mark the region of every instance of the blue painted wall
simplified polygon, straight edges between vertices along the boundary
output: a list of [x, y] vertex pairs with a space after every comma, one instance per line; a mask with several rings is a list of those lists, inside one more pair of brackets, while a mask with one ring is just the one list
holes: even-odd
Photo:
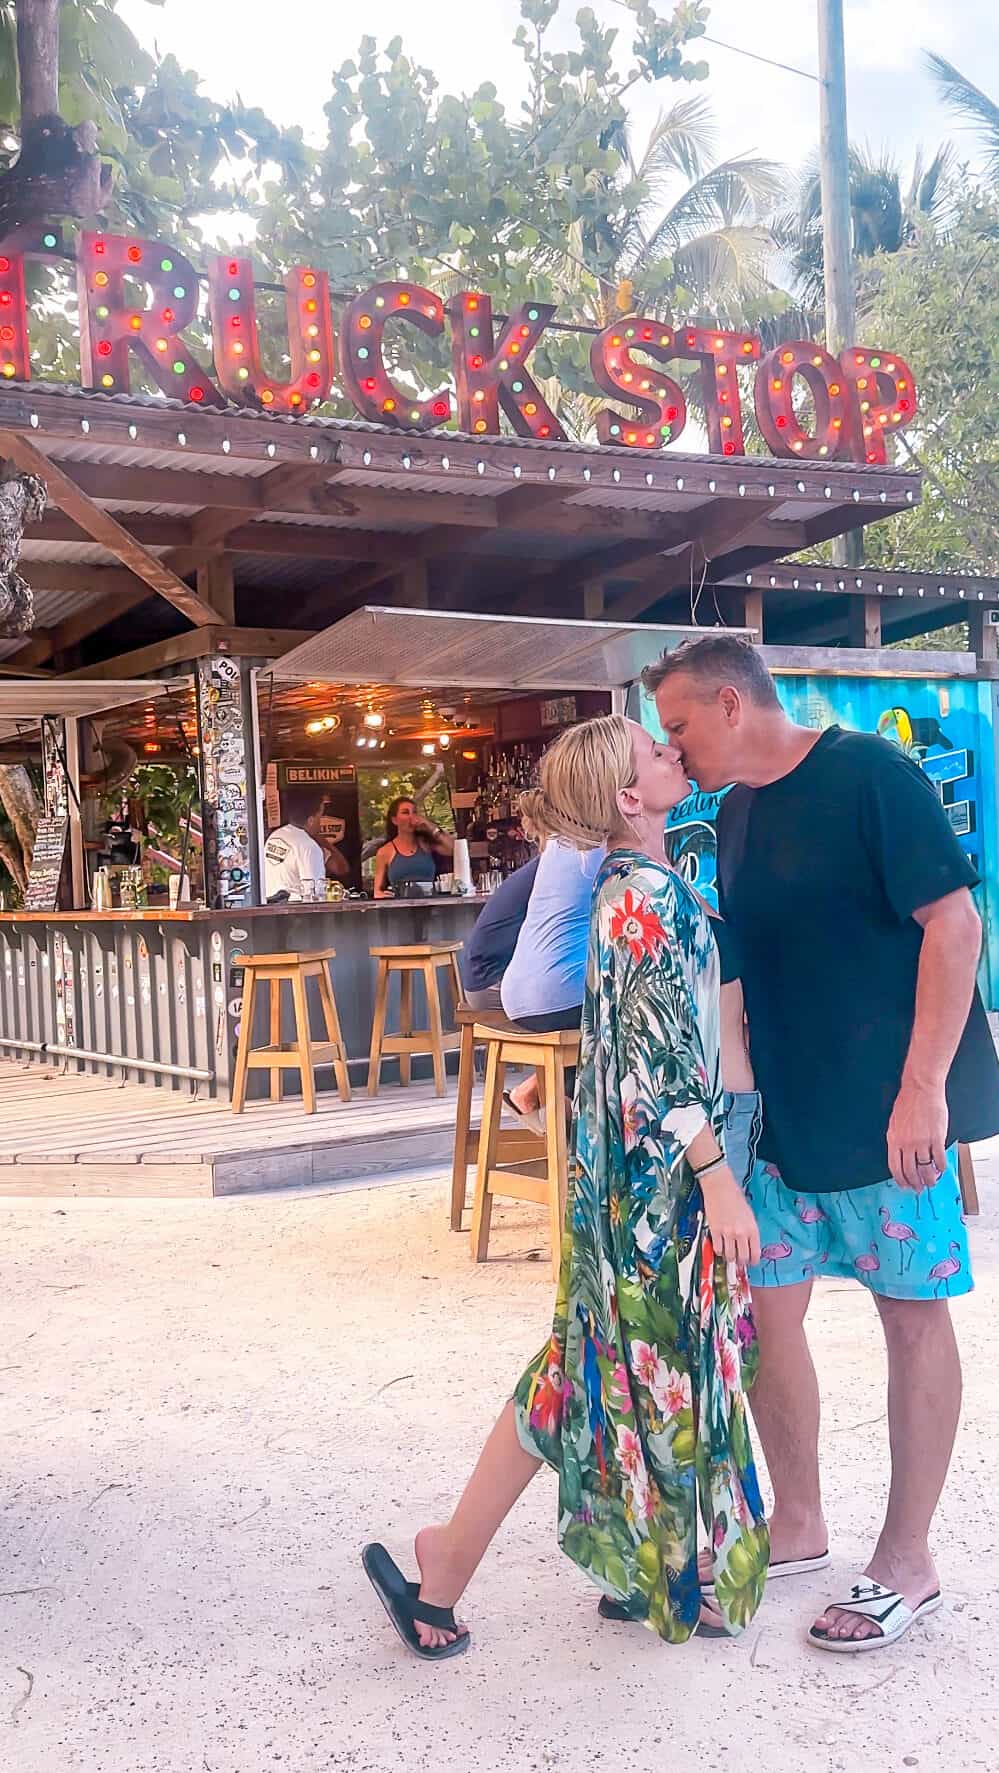
[[[790, 717], [801, 724], [821, 730], [832, 724], [878, 734], [910, 754], [934, 783], [961, 844], [980, 875], [978, 898], [986, 933], [981, 985], [989, 1008], [999, 1009], [999, 832], [997, 828], [997, 733], [999, 729], [999, 686], [978, 681], [777, 676], [779, 698]], [[715, 902], [715, 818], [722, 796], [694, 793], [672, 813], [668, 822], [669, 846], [673, 861], [710, 901]], [[654, 706], [635, 686], [628, 711], [658, 737], [663, 737]]]

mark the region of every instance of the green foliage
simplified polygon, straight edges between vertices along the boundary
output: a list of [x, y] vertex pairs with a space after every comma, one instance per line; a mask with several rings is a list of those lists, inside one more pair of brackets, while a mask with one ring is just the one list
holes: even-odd
[[920, 411], [914, 425], [898, 441], [899, 460], [920, 467], [924, 476], [922, 504], [906, 515], [877, 524], [866, 531], [866, 555], [870, 565], [924, 570], [999, 573], [999, 457], [994, 410], [999, 360], [999, 198], [974, 192], [963, 201], [953, 228], [943, 235], [923, 234], [911, 248], [881, 262], [864, 335], [899, 346], [912, 366], [919, 392]]
[[[365, 841], [384, 834], [387, 808], [395, 798], [415, 795], [420, 785], [421, 772], [376, 767], [360, 768], [357, 773], [361, 832]], [[447, 780], [441, 779], [421, 804], [421, 809], [428, 819], [447, 830], [453, 829], [453, 817]]]
[[[71, 126], [90, 119], [98, 126], [100, 154], [114, 165], [117, 177], [102, 223], [170, 238], [187, 252], [198, 252], [202, 236], [195, 218], [239, 210], [250, 212], [261, 202], [265, 181], [279, 176], [290, 189], [305, 177], [309, 156], [300, 130], [279, 130], [258, 107], [220, 104], [201, 95], [199, 78], [169, 56], [158, 62], [144, 50], [117, 12], [117, 0], [64, 0], [60, 8], [60, 113]], [[0, 173], [17, 158], [19, 106], [16, 73], [14, 0], [0, 0], [0, 127], [13, 145], [0, 148]]]
[[182, 834], [192, 802], [198, 808], [198, 776], [194, 765], [140, 764], [133, 772], [126, 784], [104, 799], [102, 809], [106, 816], [115, 812], [124, 797], [141, 801], [150, 824], [156, 828], [157, 847], [173, 850], [182, 842]]
[[999, 104], [944, 58], [931, 52], [925, 59], [937, 85], [940, 96], [952, 111], [975, 131], [985, 155], [985, 177], [994, 189], [999, 188]]
[[[952, 216], [958, 176], [950, 145], [940, 147], [927, 165], [921, 149], [917, 150], [907, 184], [895, 158], [883, 148], [878, 154], [853, 145], [849, 155], [849, 179], [857, 311], [864, 314], [876, 285], [881, 259], [914, 244], [925, 233], [947, 225]], [[808, 159], [800, 175], [792, 203], [777, 217], [776, 228], [787, 258], [791, 281], [806, 317], [804, 335], [820, 336], [823, 329], [823, 235], [819, 160], [817, 152]]]
[[[614, 288], [621, 272], [622, 237], [637, 214], [648, 214], [649, 186], [628, 163], [625, 95], [638, 80], [704, 79], [707, 65], [686, 60], [684, 46], [705, 30], [706, 6], [686, 0], [661, 19], [647, 0], [624, 0], [635, 21], [630, 60], [621, 57], [617, 31], [603, 28], [588, 6], [576, 14], [577, 46], [566, 52], [550, 50], [546, 35], [559, 9], [558, 0], [523, 0], [516, 40], [525, 57], [527, 89], [518, 114], [509, 113], [489, 80], [462, 97], [440, 92], [435, 74], [408, 58], [398, 37], [380, 50], [372, 37], [363, 37], [357, 55], [335, 71], [326, 111], [328, 139], [300, 186], [270, 185], [259, 220], [259, 247], [274, 270], [307, 256], [328, 270], [334, 288], [345, 296], [381, 277], [404, 273], [447, 296], [470, 282], [492, 295], [502, 311], [529, 297], [566, 303], [577, 264], [594, 287]], [[416, 389], [433, 386], [447, 366], [446, 341], [427, 341], [406, 327], [387, 334], [386, 357], [396, 372], [408, 372]], [[556, 350], [536, 352], [533, 362], [541, 377], [557, 372], [569, 392], [586, 385], [586, 341], [561, 334]], [[660, 278], [673, 275], [665, 246], [652, 255]]]

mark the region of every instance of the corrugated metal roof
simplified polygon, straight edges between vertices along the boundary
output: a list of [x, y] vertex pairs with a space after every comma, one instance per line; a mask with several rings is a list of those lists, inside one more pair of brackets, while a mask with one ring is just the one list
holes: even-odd
[[[645, 664], [692, 634], [703, 635], [703, 628], [567, 621], [528, 617], [492, 616], [367, 606], [340, 620], [275, 661], [270, 669], [276, 682], [380, 683], [434, 689], [459, 683], [468, 689], [557, 690], [610, 690], [634, 683]], [[742, 629], [728, 629], [728, 633], [751, 633]]]
[[137, 702], [145, 704], [177, 688], [174, 680], [111, 680], [100, 682], [83, 682], [66, 679], [5, 679], [0, 679], [0, 740], [16, 738], [21, 732], [35, 728], [42, 719], [64, 716], [85, 717]]

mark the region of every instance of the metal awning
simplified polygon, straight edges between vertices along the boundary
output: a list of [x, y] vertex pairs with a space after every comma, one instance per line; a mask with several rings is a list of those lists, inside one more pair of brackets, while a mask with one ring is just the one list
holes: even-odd
[[[517, 691], [609, 691], [631, 685], [650, 661], [687, 638], [705, 635], [705, 628], [486, 615], [407, 608], [367, 606], [348, 615], [276, 660], [272, 668], [274, 681], [394, 685], [432, 690], [446, 687]], [[727, 629], [752, 638], [752, 629]]]
[[43, 719], [82, 718], [104, 713], [132, 703], [145, 703], [186, 687], [187, 679], [84, 681], [61, 679], [0, 679], [0, 742], [18, 737], [37, 728]]

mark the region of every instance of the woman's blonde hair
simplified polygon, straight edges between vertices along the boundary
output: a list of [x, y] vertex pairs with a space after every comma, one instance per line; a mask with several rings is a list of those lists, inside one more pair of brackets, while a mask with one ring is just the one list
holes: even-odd
[[521, 810], [545, 837], [553, 836], [583, 852], [603, 847], [623, 822], [616, 796], [636, 781], [632, 738], [628, 721], [620, 714], [596, 717], [564, 731], [542, 756], [539, 768], [539, 787], [521, 796]]

